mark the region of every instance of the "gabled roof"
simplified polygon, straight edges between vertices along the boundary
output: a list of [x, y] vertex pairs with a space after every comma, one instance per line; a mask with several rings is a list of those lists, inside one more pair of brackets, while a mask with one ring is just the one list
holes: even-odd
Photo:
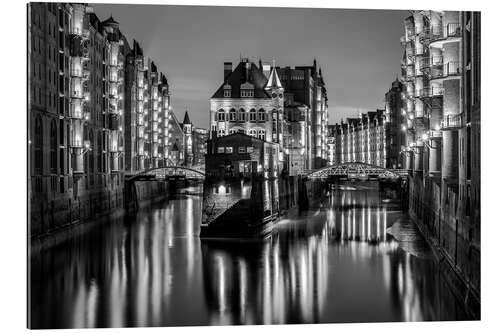
[[270, 96], [264, 89], [268, 80], [259, 68], [254, 63], [250, 62], [248, 72], [246, 66], [247, 62], [241, 61], [238, 65], [219, 87], [211, 98], [224, 98], [224, 85], [229, 84], [231, 87], [231, 98], [240, 98], [240, 91], [241, 85], [247, 82], [254, 85], [254, 98], [270, 98]]

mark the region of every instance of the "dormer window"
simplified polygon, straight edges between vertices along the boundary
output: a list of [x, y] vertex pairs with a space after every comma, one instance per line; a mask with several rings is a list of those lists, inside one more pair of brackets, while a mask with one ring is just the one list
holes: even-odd
[[225, 84], [223, 89], [224, 91], [224, 97], [227, 98], [231, 97], [231, 86], [229, 84]]
[[254, 85], [248, 82], [244, 82], [240, 87], [240, 97], [243, 98], [253, 98], [254, 96]]
[[243, 89], [245, 90], [241, 90], [241, 97], [243, 98], [254, 97], [254, 93], [253, 89], [251, 90]]

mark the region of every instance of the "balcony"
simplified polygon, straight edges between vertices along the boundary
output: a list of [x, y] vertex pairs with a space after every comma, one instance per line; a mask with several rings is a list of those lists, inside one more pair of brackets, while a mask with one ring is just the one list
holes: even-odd
[[77, 78], [81, 78], [83, 73], [82, 74], [82, 70], [79, 68], [72, 68], [70, 72], [70, 76], [73, 77]]
[[81, 90], [72, 90], [70, 96], [72, 98], [77, 99], [81, 99], [83, 98], [83, 94]]
[[442, 131], [440, 130], [430, 130], [429, 133], [429, 138], [432, 139], [441, 139], [442, 137]]
[[418, 47], [415, 47], [415, 51], [414, 52], [416, 56], [419, 56], [424, 55], [425, 50], [426, 49], [422, 46]]
[[70, 118], [75, 119], [82, 119], [83, 117], [83, 113], [81, 104], [77, 103], [71, 103], [70, 107], [69, 116]]
[[459, 113], [461, 114], [457, 114], [445, 115], [442, 121], [442, 125], [441, 126], [443, 130], [452, 130], [462, 128], [464, 125], [464, 118], [463, 113]]
[[442, 25], [436, 25], [431, 27], [430, 41], [433, 42], [443, 41], [447, 39], [456, 38], [460, 37], [462, 35], [460, 23], [454, 22], [449, 22], [444, 28], [444, 30]]
[[426, 87], [424, 88], [419, 90], [419, 93], [418, 97], [423, 98], [428, 98], [432, 97], [441, 96], [443, 95], [443, 87]]

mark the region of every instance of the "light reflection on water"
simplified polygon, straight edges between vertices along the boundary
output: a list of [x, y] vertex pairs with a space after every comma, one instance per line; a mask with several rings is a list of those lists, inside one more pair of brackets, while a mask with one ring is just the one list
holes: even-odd
[[201, 198], [188, 196], [140, 212], [133, 218], [121, 219], [95, 226], [92, 230], [57, 247], [32, 257], [31, 319], [33, 327], [42, 328], [244, 324], [440, 320], [467, 319], [440, 276], [434, 260], [418, 258], [404, 251], [386, 231], [393, 223], [406, 219], [404, 214], [381, 207], [378, 191], [357, 191], [349, 190], [332, 191], [328, 207], [299, 215], [294, 213], [279, 222], [270, 238], [264, 241], [201, 241], [198, 237], [201, 214]]

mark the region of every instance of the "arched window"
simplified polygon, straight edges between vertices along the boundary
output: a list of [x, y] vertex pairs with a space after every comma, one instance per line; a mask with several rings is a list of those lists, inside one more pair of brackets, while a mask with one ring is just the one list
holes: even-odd
[[218, 137], [225, 136], [226, 134], [225, 130], [223, 129], [219, 129], [218, 132]]
[[258, 115], [258, 121], [260, 122], [264, 122], [266, 117], [265, 110], [261, 108], [260, 110], [259, 108]]
[[257, 130], [255, 129], [251, 129], [248, 131], [248, 135], [252, 136], [253, 137], [257, 137]]
[[38, 116], [35, 120], [34, 152], [35, 164], [35, 173], [40, 174], [42, 174], [43, 170], [43, 126], [42, 121], [40, 116]]
[[239, 108], [238, 117], [238, 121], [241, 122], [245, 122], [246, 120], [245, 110], [242, 107], [240, 110]]
[[56, 121], [54, 118], [51, 122], [50, 129], [50, 171], [53, 175], [57, 173], [57, 128]]
[[257, 133], [257, 137], [262, 140], [265, 140], [266, 138], [266, 131], [263, 129], [259, 129]]
[[245, 130], [243, 128], [239, 127], [234, 127], [229, 130], [229, 134], [240, 133], [245, 133]]
[[253, 107], [250, 111], [250, 120], [251, 122], [255, 122], [257, 119], [257, 113], [255, 109]]
[[234, 108], [230, 110], [229, 113], [229, 121], [236, 121], [236, 111]]
[[218, 121], [225, 121], [225, 111], [222, 109], [221, 108], [218, 112]]

